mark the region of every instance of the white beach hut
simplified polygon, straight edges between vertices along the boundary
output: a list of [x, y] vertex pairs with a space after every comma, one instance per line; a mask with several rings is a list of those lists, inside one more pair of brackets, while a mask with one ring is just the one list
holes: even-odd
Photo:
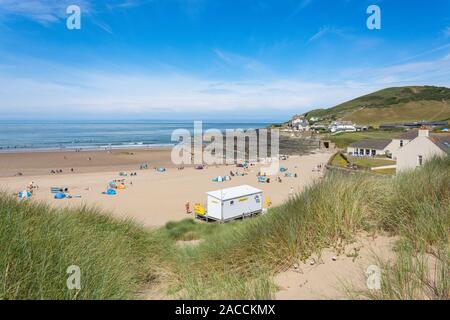
[[222, 221], [225, 221], [247, 216], [261, 213], [262, 209], [262, 192], [263, 191], [248, 185], [240, 185], [242, 186], [233, 187], [207, 192], [207, 211], [206, 218]]

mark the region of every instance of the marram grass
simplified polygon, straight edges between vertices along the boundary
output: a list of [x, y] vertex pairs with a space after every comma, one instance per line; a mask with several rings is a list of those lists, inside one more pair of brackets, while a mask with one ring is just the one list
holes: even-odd
[[[360, 292], [358, 297], [377, 299], [449, 299], [450, 162], [448, 158], [433, 160], [420, 169], [400, 174], [392, 178], [371, 175], [332, 173], [282, 205], [271, 209], [266, 215], [225, 224], [204, 224], [187, 220], [171, 223], [156, 230], [147, 230], [131, 222], [114, 219], [93, 208], [82, 207], [77, 209], [52, 209], [47, 205], [31, 201], [20, 202], [4, 194], [0, 194], [0, 299], [130, 299], [139, 297], [143, 289], [151, 291], [153, 285], [164, 286], [170, 298], [205, 299], [263, 299], [272, 298], [276, 288], [271, 279], [274, 274], [324, 248], [352, 241], [358, 231], [386, 231], [401, 238], [396, 247], [397, 258], [395, 265], [379, 264], [383, 266], [382, 290], [377, 292]], [[66, 270], [69, 265], [79, 265], [82, 273], [82, 289], [77, 292], [66, 289]], [[199, 240], [196, 245], [179, 246], [180, 241]]]

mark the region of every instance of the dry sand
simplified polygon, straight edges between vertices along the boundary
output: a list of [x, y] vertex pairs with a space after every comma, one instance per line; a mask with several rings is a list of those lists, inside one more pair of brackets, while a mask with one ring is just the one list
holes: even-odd
[[[291, 172], [299, 174], [297, 178], [284, 178], [281, 173], [282, 183], [275, 182], [275, 175], [270, 183], [258, 183], [256, 176], [260, 165], [250, 167], [248, 175], [232, 177], [232, 181], [220, 182], [211, 182], [212, 178], [219, 175], [228, 175], [230, 170], [243, 170], [234, 166], [220, 166], [199, 170], [187, 167], [183, 170], [178, 170], [170, 164], [170, 149], [159, 150], [117, 150], [110, 153], [105, 151], [81, 152], [47, 152], [0, 154], [0, 188], [12, 193], [24, 190], [32, 180], [39, 186], [30, 201], [43, 200], [55, 206], [77, 206], [81, 204], [95, 205], [106, 210], [119, 217], [128, 217], [147, 226], [159, 226], [171, 221], [181, 220], [193, 216], [185, 214], [185, 204], [188, 200], [192, 205], [197, 202], [204, 204], [206, 200], [205, 192], [244, 184], [248, 184], [262, 189], [265, 196], [269, 196], [274, 206], [288, 199], [291, 186], [297, 193], [321, 176], [315, 169], [318, 164], [325, 164], [332, 153], [323, 152], [302, 156], [292, 156], [280, 163]], [[119, 178], [118, 171], [137, 172], [137, 176], [126, 176], [126, 189], [118, 191], [116, 197], [100, 194], [106, 190], [108, 180]], [[56, 200], [50, 192], [50, 187], [68, 187], [70, 195], [80, 195], [81, 198]], [[161, 174], [151, 168], [165, 165], [169, 169]], [[148, 170], [139, 170], [139, 163], [148, 162], [150, 167]], [[64, 174], [52, 175], [48, 173], [52, 169], [63, 169]], [[18, 171], [22, 172], [24, 176], [12, 176]], [[74, 168], [75, 173], [70, 173], [70, 168]]]
[[393, 250], [394, 244], [399, 238], [384, 236], [385, 235], [372, 236], [365, 234], [359, 234], [355, 242], [340, 249], [326, 249], [321, 252], [320, 256], [316, 255], [312, 256], [305, 262], [275, 276], [275, 283], [280, 287], [275, 297], [276, 299], [287, 300], [335, 299], [347, 299], [351, 298], [346, 292], [346, 288], [354, 292], [367, 290], [367, 277], [365, 273], [368, 267], [372, 265], [377, 265], [377, 257], [385, 262], [394, 261], [395, 255]]

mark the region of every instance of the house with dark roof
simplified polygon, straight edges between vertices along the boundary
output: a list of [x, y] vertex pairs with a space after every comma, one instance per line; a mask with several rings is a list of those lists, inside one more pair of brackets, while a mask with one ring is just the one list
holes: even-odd
[[422, 166], [428, 160], [436, 156], [445, 156], [450, 155], [450, 134], [436, 134], [430, 135], [429, 130], [425, 129], [420, 129], [416, 138], [412, 139], [411, 141], [396, 152], [397, 164], [397, 172], [398, 172]]
[[419, 129], [412, 129], [403, 133], [397, 137], [392, 140], [392, 146], [391, 155], [392, 159], [396, 159], [398, 150], [407, 144], [418, 136]]
[[347, 148], [347, 154], [355, 156], [372, 156], [389, 155], [392, 150], [392, 140], [384, 139], [365, 139], [350, 144]]

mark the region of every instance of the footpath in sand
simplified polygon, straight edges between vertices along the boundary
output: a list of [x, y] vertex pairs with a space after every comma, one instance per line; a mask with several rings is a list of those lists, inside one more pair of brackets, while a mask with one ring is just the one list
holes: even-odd
[[364, 291], [368, 289], [366, 271], [371, 266], [377, 266], [377, 257], [383, 261], [394, 261], [395, 255], [393, 251], [394, 244], [397, 238], [382, 235], [374, 236], [363, 234], [359, 234], [355, 242], [339, 249], [326, 249], [322, 251], [320, 255], [314, 255], [305, 261], [305, 263], [301, 263], [284, 272], [277, 274], [274, 279], [279, 289], [275, 296], [276, 299], [285, 300], [337, 299], [347, 299], [352, 298], [346, 291], [347, 288], [353, 293], [356, 291]]
[[[98, 152], [90, 162], [95, 162], [96, 171], [92, 172], [94, 168], [86, 165], [80, 173], [75, 161], [69, 164], [74, 166], [76, 172], [53, 175], [40, 173], [33, 175], [27, 172], [42, 172], [42, 165], [46, 168], [44, 172], [48, 172], [48, 165], [45, 161], [33, 163], [34, 167], [24, 171], [25, 164], [20, 163], [20, 168], [25, 172], [23, 176], [7, 177], [0, 178], [0, 189], [16, 194], [24, 189], [32, 181], [40, 187], [34, 191], [31, 201], [44, 200], [51, 205], [61, 207], [68, 206], [93, 205], [111, 212], [115, 216], [134, 219], [148, 227], [163, 225], [168, 222], [181, 220], [193, 216], [185, 214], [185, 204], [188, 200], [192, 207], [194, 203], [204, 204], [206, 200], [205, 192], [230, 187], [247, 184], [263, 189], [264, 197], [268, 196], [274, 205], [280, 204], [288, 198], [291, 186], [296, 193], [301, 191], [322, 175], [316, 169], [319, 164], [325, 164], [332, 155], [328, 151], [301, 156], [291, 156], [286, 160], [279, 162], [292, 173], [297, 173], [298, 178], [284, 177], [284, 173], [278, 173], [282, 179], [282, 183], [276, 182], [276, 176], [271, 176], [271, 183], [258, 183], [256, 175], [259, 170], [259, 165], [251, 166], [248, 171], [248, 175], [232, 177], [231, 181], [219, 182], [213, 182], [212, 177], [229, 175], [230, 170], [243, 172], [242, 168], [237, 168], [233, 165], [210, 166], [203, 170], [197, 170], [191, 167], [180, 170], [176, 168], [167, 166], [167, 171], [162, 173], [152, 169], [156, 164], [149, 162], [149, 170], [139, 170], [139, 164], [146, 159], [138, 154], [130, 155], [124, 154], [114, 158], [114, 169], [108, 167], [108, 159], [113, 158], [104, 152], [101, 163]], [[109, 196], [101, 193], [106, 190], [108, 180], [125, 178], [126, 190], [118, 190], [117, 196]], [[70, 194], [80, 196], [76, 198], [56, 200], [50, 192], [50, 187], [60, 187], [68, 188]], [[71, 161], [71, 157], [75, 156], [86, 162], [86, 154], [82, 153], [68, 153], [69, 160], [64, 160], [62, 154], [57, 155], [62, 159], [51, 164], [54, 168], [62, 167], [63, 161]], [[137, 176], [119, 177], [119, 171], [136, 172]], [[120, 158], [129, 159], [126, 165], [120, 166]], [[163, 158], [157, 154], [151, 155], [161, 163]], [[15, 168], [12, 162], [8, 169], [19, 171], [19, 166]], [[36, 160], [45, 156], [38, 153]]]

